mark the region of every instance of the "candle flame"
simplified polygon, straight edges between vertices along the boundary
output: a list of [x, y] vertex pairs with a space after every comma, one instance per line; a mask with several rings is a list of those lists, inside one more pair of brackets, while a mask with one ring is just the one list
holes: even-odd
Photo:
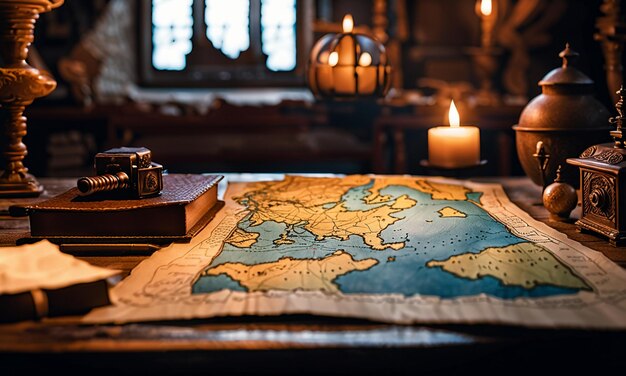
[[344, 34], [345, 33], [352, 33], [354, 25], [354, 23], [353, 18], [351, 14], [346, 14], [343, 19], [342, 25]]
[[449, 121], [450, 127], [459, 127], [460, 125], [460, 117], [456, 107], [453, 100], [451, 102], [448, 117], [449, 115]]
[[485, 16], [490, 16], [492, 12], [492, 1], [490, 0], [482, 0], [480, 5], [480, 9], [481, 13]]
[[372, 62], [372, 58], [370, 54], [367, 52], [361, 53], [358, 63], [361, 66], [367, 67], [365, 66], [370, 66]]
[[335, 67], [338, 63], [338, 61], [339, 57], [338, 52], [335, 51], [330, 54], [328, 58], [328, 63], [331, 67]]

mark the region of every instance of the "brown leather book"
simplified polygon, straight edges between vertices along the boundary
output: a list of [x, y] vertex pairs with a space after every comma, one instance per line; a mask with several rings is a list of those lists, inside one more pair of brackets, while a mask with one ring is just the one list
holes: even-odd
[[178, 174], [163, 175], [163, 189], [160, 196], [141, 199], [108, 199], [79, 196], [76, 187], [48, 200], [27, 206], [9, 208], [14, 213], [25, 210], [30, 220], [31, 240], [44, 238], [56, 243], [125, 243], [148, 242], [154, 244], [162, 244], [173, 241], [188, 241], [207, 224], [224, 204], [217, 197], [218, 182], [224, 177], [217, 175]]

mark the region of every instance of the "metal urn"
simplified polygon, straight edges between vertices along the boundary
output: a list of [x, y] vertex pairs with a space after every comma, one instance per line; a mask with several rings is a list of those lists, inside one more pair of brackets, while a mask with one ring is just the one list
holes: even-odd
[[606, 107], [593, 97], [593, 80], [571, 65], [579, 55], [567, 45], [559, 55], [563, 60], [562, 66], [549, 72], [539, 83], [543, 92], [531, 100], [521, 113], [518, 124], [512, 127], [516, 133], [516, 145], [518, 157], [525, 172], [535, 184], [545, 187], [554, 181], [558, 165], [564, 166], [561, 173], [563, 181], [578, 189], [579, 185], [579, 171], [573, 166], [566, 164], [565, 160], [570, 157], [576, 157], [590, 145], [609, 141], [608, 135], [610, 128], [606, 122], [610, 115]]

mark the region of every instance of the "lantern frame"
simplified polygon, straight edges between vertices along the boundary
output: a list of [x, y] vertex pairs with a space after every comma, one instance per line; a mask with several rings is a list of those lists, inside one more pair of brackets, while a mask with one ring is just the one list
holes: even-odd
[[[384, 45], [373, 37], [361, 33], [344, 32], [336, 34], [326, 34], [317, 41], [311, 50], [307, 64], [307, 85], [316, 98], [320, 99], [327, 98], [346, 99], [383, 97], [388, 93], [391, 86], [391, 80], [392, 68]], [[342, 75], [340, 70], [352, 70], [354, 86], [347, 91], [345, 86], [338, 89], [337, 78]], [[371, 75], [372, 70], [375, 78], [373, 84], [369, 82], [369, 86], [364, 86], [363, 79], [365, 74]], [[359, 62], [366, 52], [370, 57], [370, 63], [362, 66]], [[338, 53], [336, 64], [331, 65], [329, 61], [332, 53]], [[352, 51], [347, 53], [340, 50], [346, 46], [352, 46]], [[346, 81], [350, 81], [350, 73], [343, 75]]]

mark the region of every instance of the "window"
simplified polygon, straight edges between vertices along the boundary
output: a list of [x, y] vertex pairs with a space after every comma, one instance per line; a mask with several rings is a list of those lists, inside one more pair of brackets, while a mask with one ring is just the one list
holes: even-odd
[[144, 84], [152, 85], [209, 86], [285, 86], [302, 85], [304, 81], [303, 71], [312, 35], [305, 35], [304, 30], [311, 30], [306, 26], [310, 17], [308, 0], [144, 0], [141, 13], [142, 37], [141, 77]]
[[152, 66], [157, 70], [184, 70], [186, 66], [186, 57], [192, 50], [192, 37], [193, 29], [192, 6], [193, 0], [152, 0]]

